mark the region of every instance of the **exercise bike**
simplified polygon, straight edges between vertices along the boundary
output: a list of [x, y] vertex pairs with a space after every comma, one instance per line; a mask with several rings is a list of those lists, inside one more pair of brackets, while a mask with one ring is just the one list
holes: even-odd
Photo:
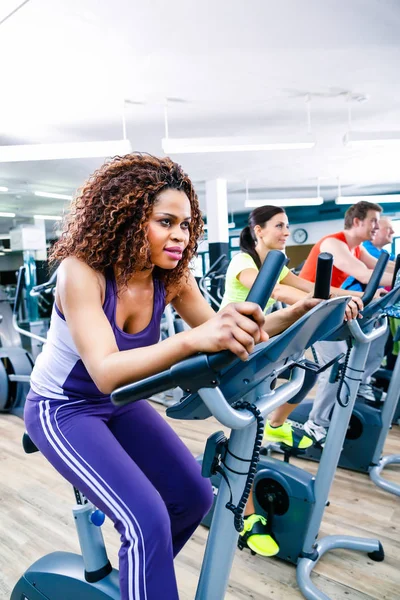
[[[374, 483], [383, 489], [396, 495], [400, 495], [400, 485], [383, 479], [381, 475], [382, 470], [390, 464], [400, 464], [400, 455], [382, 456], [384, 446], [398, 407], [400, 394], [400, 363], [396, 365], [391, 378], [385, 402], [372, 404], [364, 400], [357, 400], [354, 406], [339, 461], [338, 466], [359, 472], [369, 474]], [[372, 302], [363, 310], [363, 319], [359, 321], [361, 331], [368, 331], [376, 320], [380, 319], [386, 323], [385, 308], [393, 305], [400, 300], [400, 286], [396, 286], [385, 296]], [[313, 402], [312, 400], [306, 400], [297, 406], [289, 418], [294, 422], [301, 425], [307, 421]], [[320, 461], [323, 453], [321, 448], [316, 445], [297, 455], [302, 458]], [[388, 259], [388, 254], [382, 254], [378, 263], [385, 266]], [[345, 365], [343, 365], [340, 380], [346, 385]]]
[[[311, 600], [329, 600], [311, 581], [311, 572], [323, 554], [334, 548], [346, 548], [366, 552], [372, 560], [381, 561], [385, 558], [382, 545], [376, 540], [339, 535], [329, 536], [316, 541], [339, 457], [348, 422], [357, 392], [359, 381], [355, 378], [349, 384], [348, 397], [336, 406], [322, 462], [316, 477], [292, 465], [269, 456], [261, 457], [256, 468], [257, 472], [254, 482], [254, 499], [257, 513], [266, 516], [269, 532], [276, 540], [279, 546], [278, 557], [297, 565], [297, 582], [304, 596]], [[234, 365], [225, 371], [220, 387], [226, 399], [233, 402], [242, 395], [249, 381], [256, 380], [262, 368], [269, 376], [257, 390], [258, 399], [268, 397], [278, 377], [284, 369], [290, 368], [295, 372], [299, 369], [318, 369], [301, 357], [304, 350], [317, 340], [353, 336], [354, 346], [348, 364], [353, 373], [363, 368], [371, 341], [383, 333], [384, 325], [363, 333], [357, 322], [352, 321], [344, 325], [342, 320], [338, 319], [333, 330], [328, 321], [321, 321], [311, 337], [306, 335], [301, 319], [275, 340], [269, 341], [269, 354], [260, 356], [256, 364], [252, 363], [247, 367]], [[220, 533], [219, 526], [223, 507], [231, 502], [225, 479], [234, 477], [246, 470], [243, 460], [247, 459], [243, 452], [231, 448], [232, 436], [228, 443], [220, 432], [211, 437], [201, 460], [204, 474], [211, 474], [215, 498], [214, 506], [205, 522]], [[210, 413], [201, 403], [199, 395], [205, 404], [204, 391], [200, 390], [197, 396], [190, 396], [179, 405], [166, 410], [169, 416], [181, 419], [206, 418]], [[377, 268], [364, 296], [366, 304], [371, 299], [380, 279], [383, 264]], [[348, 299], [341, 297], [333, 300], [342, 302], [342, 308]], [[262, 364], [262, 359], [269, 358], [270, 362]], [[239, 548], [244, 546], [239, 537]], [[242, 377], [237, 377], [236, 368]], [[312, 318], [310, 314], [308, 326]]]
[[[120, 596], [118, 571], [112, 568], [108, 559], [100, 527], [105, 517], [74, 487], [74, 492], [77, 503], [73, 510], [82, 555], [63, 552], [55, 552], [43, 557], [30, 566], [17, 583], [11, 594], [11, 600], [118, 600]], [[232, 362], [237, 358], [230, 353], [219, 353], [214, 355], [200, 355], [177, 364], [171, 368], [176, 374], [177, 384], [185, 390], [188, 386], [187, 375], [193, 385], [206, 385], [218, 375], [218, 370], [225, 364]], [[269, 259], [254, 285], [250, 298], [264, 306], [274, 286], [286, 258], [283, 254], [277, 251]], [[147, 397], [174, 387], [170, 385], [159, 387], [152, 384], [147, 386], [145, 380], [144, 388], [149, 391]], [[37, 448], [26, 433], [22, 442], [26, 453], [36, 452]], [[287, 390], [299, 390], [302, 378], [298, 377], [288, 384]], [[243, 415], [238, 413], [240, 419], [251, 424], [254, 420], [252, 415]], [[286, 401], [281, 391], [279, 404]], [[161, 378], [163, 374], [154, 376], [151, 380]], [[119, 395], [116, 391], [115, 398]], [[208, 600], [213, 596], [207, 596]]]
[[[202, 475], [212, 478], [216, 496], [203, 566], [195, 600], [219, 600], [224, 597], [239, 533], [243, 526], [242, 515], [255, 476], [256, 501], [267, 515], [281, 546], [281, 557], [298, 564], [297, 573], [299, 587], [306, 598], [326, 600], [327, 596], [318, 591], [310, 579], [311, 571], [321, 556], [329, 549], [343, 547], [366, 552], [372, 560], [381, 561], [385, 556], [379, 540], [346, 536], [330, 536], [316, 543], [316, 539], [335, 470], [351, 409], [351, 403], [344, 410], [337, 411], [334, 431], [328, 441], [330, 455], [317, 479], [292, 466], [270, 458], [257, 460], [263, 435], [262, 417], [297, 394], [303, 385], [305, 368], [313, 368], [303, 358], [304, 349], [310, 347], [316, 340], [334, 335], [342, 328], [347, 297], [325, 300], [281, 334], [264, 344], [260, 344], [245, 363], [235, 360], [231, 363], [214, 363], [214, 357], [209, 357], [207, 366], [203, 355], [181, 363], [168, 371], [114, 392], [113, 401], [119, 405], [136, 400], [155, 388], [160, 390], [171, 385], [180, 385], [188, 395], [177, 405], [167, 409], [167, 416], [180, 419], [205, 419], [212, 415], [232, 430], [228, 441], [222, 432], [217, 432], [209, 438], [202, 460]], [[345, 326], [351, 328], [360, 348], [360, 357], [353, 353], [350, 362], [356, 369], [365, 359], [369, 343], [383, 332], [381, 328], [365, 334], [361, 332], [355, 322]], [[289, 367], [292, 371], [290, 381], [275, 388], [276, 378]], [[351, 399], [354, 401], [359, 382], [351, 388]], [[375, 285], [379, 279], [379, 274], [375, 274]], [[324, 282], [330, 282], [325, 272]], [[245, 494], [241, 494], [245, 481]]]
[[29, 383], [34, 361], [30, 353], [22, 347], [21, 338], [19, 334], [28, 335], [26, 331], [15, 326], [22, 298], [24, 282], [24, 273], [25, 267], [20, 267], [18, 274], [16, 292], [12, 312], [8, 303], [2, 302], [0, 309], [3, 321], [7, 327], [7, 331], [12, 332], [12, 336], [8, 336], [6, 342], [9, 340], [10, 345], [3, 345], [0, 349], [0, 412], [10, 413], [22, 418], [26, 396], [29, 390]]

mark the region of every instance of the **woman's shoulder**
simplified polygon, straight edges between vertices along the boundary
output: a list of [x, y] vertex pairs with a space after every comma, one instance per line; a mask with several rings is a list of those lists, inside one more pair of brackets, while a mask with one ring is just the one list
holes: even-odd
[[74, 256], [70, 256], [64, 259], [63, 259], [58, 268], [57, 275], [57, 287], [67, 286], [79, 289], [87, 289], [87, 286], [98, 286], [103, 295], [106, 283], [105, 276], [91, 267], [84, 261]]

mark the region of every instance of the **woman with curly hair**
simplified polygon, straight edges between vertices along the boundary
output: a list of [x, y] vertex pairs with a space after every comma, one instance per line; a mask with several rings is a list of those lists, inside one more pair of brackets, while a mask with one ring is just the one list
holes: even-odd
[[[73, 203], [61, 236], [52, 251], [51, 260], [60, 262], [54, 308], [47, 342], [34, 367], [25, 412], [25, 422], [30, 437], [54, 467], [112, 520], [121, 537], [120, 564], [121, 600], [174, 600], [178, 598], [173, 559], [193, 533], [212, 503], [211, 483], [201, 477], [199, 466], [183, 443], [155, 409], [144, 400], [122, 407], [114, 407], [109, 394], [117, 387], [156, 373], [197, 352], [213, 352], [228, 349], [245, 361], [255, 344], [284, 329], [311, 307], [305, 303], [265, 318], [260, 308], [252, 303], [236, 303], [216, 315], [202, 296], [189, 269], [203, 225], [196, 194], [189, 178], [176, 163], [167, 158], [160, 159], [147, 155], [131, 154], [115, 158], [96, 171], [83, 187]], [[159, 343], [161, 315], [169, 302], [192, 328]]]

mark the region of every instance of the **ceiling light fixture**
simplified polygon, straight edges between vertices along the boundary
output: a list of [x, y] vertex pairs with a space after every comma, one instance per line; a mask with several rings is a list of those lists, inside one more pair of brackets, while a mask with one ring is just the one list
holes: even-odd
[[94, 142], [60, 143], [56, 144], [18, 145], [0, 146], [0, 162], [18, 162], [47, 160], [107, 157], [117, 155], [129, 154], [132, 150], [129, 140], [123, 139], [114, 141]]
[[[0, 212], [0, 217], [6, 217], [13, 218], [17, 215], [15, 213], [9, 212]], [[5, 239], [3, 235], [2, 238], [3, 239]]]
[[335, 199], [335, 203], [339, 205], [351, 205], [363, 201], [374, 202], [379, 204], [384, 203], [394, 203], [399, 202], [400, 198], [400, 194], [387, 194], [385, 195], [375, 195], [353, 196], [344, 196], [340, 195]]
[[348, 130], [346, 134], [344, 135], [343, 140], [344, 145], [351, 148], [377, 146], [382, 145], [387, 145], [391, 146], [400, 144], [400, 131], [352, 131], [352, 102], [358, 98], [349, 92], [347, 95], [347, 104], [348, 108], [347, 112]]
[[287, 142], [267, 142], [261, 138], [227, 137], [191, 138], [170, 138], [166, 137], [162, 139], [162, 149], [167, 154], [207, 153], [230, 152], [264, 151], [279, 150], [292, 150], [312, 148], [316, 145], [314, 140], [306, 141], [308, 140]]
[[248, 180], [246, 180], [245, 208], [255, 208], [269, 205], [281, 207], [306, 206], [315, 206], [323, 204], [324, 198], [320, 194], [319, 178], [317, 181], [317, 193], [316, 197], [290, 198], [279, 198], [251, 199], [250, 200], [248, 186]]
[[362, 132], [350, 131], [345, 134], [343, 141], [344, 145], [351, 147], [361, 147], [381, 145], [400, 145], [400, 131], [384, 131]]
[[308, 105], [308, 129], [307, 134], [304, 139], [286, 140], [268, 140], [263, 137], [248, 136], [244, 137], [231, 136], [227, 137], [169, 138], [168, 113], [168, 103], [165, 101], [164, 110], [165, 136], [161, 141], [163, 151], [167, 154], [211, 153], [226, 152], [235, 152], [285, 150], [292, 150], [309, 149], [315, 147], [316, 141], [312, 137], [310, 127], [310, 121], [309, 102]]
[[34, 219], [42, 220], [46, 220], [61, 221], [62, 219], [63, 218], [59, 216], [45, 215], [34, 215]]
[[130, 142], [126, 136], [125, 102], [124, 100], [122, 112], [122, 139], [106, 141], [80, 142], [47, 144], [19, 145], [0, 146], [0, 163], [64, 159], [93, 158], [103, 158], [118, 155], [124, 155], [133, 151]]
[[269, 205], [281, 207], [306, 206], [315, 206], [323, 204], [324, 200], [322, 196], [316, 196], [318, 197], [300, 198], [271, 199], [270, 198], [262, 199], [254, 199], [245, 201], [245, 208], [253, 208], [266, 205]]
[[6, 192], [10, 189], [9, 188], [4, 186], [0, 186], [0, 192]]
[[51, 193], [45, 192], [36, 191], [35, 190], [34, 195], [40, 197], [56, 199], [65, 200], [72, 200], [73, 196], [72, 195], [68, 195], [55, 193]]
[[[228, 229], [235, 229], [236, 225], [235, 222], [229, 222], [228, 225]], [[209, 225], [205, 224], [204, 223], [203, 228], [206, 232], [208, 230], [208, 226]]]

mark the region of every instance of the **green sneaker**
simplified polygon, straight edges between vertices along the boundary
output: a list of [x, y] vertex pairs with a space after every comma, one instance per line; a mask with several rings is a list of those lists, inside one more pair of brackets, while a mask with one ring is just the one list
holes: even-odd
[[279, 546], [273, 538], [267, 531], [267, 521], [262, 515], [252, 514], [244, 518], [244, 528], [240, 535], [238, 544], [240, 549], [247, 547], [254, 553], [267, 557], [274, 556], [279, 552]]
[[269, 420], [267, 420], [264, 432], [264, 440], [269, 442], [282, 443], [291, 448], [306, 449], [313, 445], [313, 440], [309, 437], [301, 432], [300, 436], [293, 428], [291, 424], [286, 421], [283, 425], [276, 427], [271, 427]]

